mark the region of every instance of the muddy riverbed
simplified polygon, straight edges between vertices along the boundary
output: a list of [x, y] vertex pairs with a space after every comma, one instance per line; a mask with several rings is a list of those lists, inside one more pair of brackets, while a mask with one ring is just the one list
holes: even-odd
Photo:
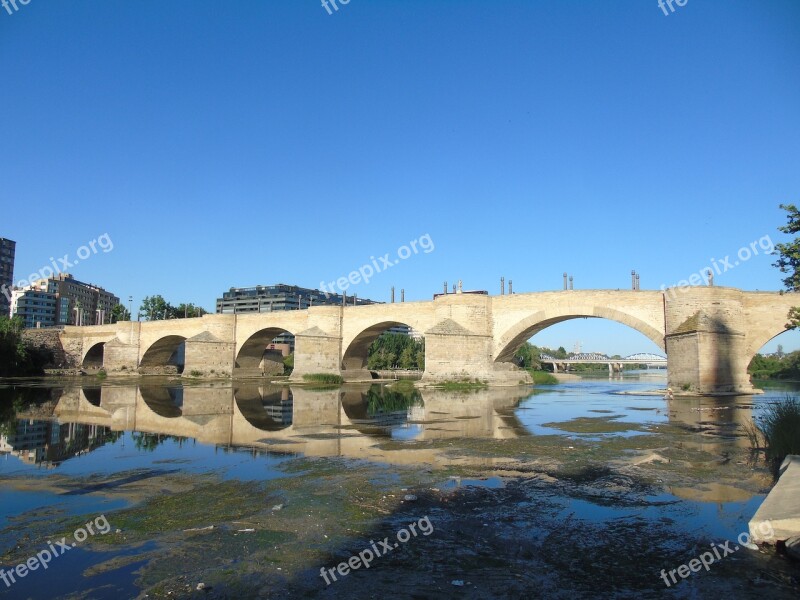
[[[647, 373], [618, 380], [576, 380], [549, 387], [450, 392], [362, 386], [317, 390], [225, 381], [188, 385], [172, 380], [19, 380], [2, 382], [0, 563], [15, 581], [0, 581], [0, 595], [13, 598], [382, 598], [436, 598], [749, 597], [796, 598], [800, 593], [800, 568], [771, 549], [733, 548], [773, 481], [767, 469], [750, 451], [741, 426], [766, 403], [783, 396], [783, 389], [752, 397], [665, 399], [644, 393], [665, 383]], [[669, 572], [731, 539], [731, 552], [699, 572], [670, 580]], [[15, 568], [39, 554], [35, 568], [22, 575]], [[42, 566], [45, 549], [53, 556]]]

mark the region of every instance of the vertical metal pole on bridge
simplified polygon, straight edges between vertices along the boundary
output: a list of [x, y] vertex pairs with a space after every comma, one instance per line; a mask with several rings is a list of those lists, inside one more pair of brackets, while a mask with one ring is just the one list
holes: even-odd
[[573, 277], [571, 274], [569, 277], [569, 288], [570, 290], [574, 290]]
[[513, 286], [512, 288], [513, 283], [512, 280], [509, 279], [508, 285], [509, 295], [512, 295], [513, 293]]
[[394, 303], [395, 301], [395, 288], [393, 285], [391, 288], [391, 303]]
[[401, 303], [404, 303], [404, 289], [405, 288], [401, 289]]
[[501, 284], [501, 295], [505, 295], [505, 278], [501, 276], [500, 280]]
[[563, 290], [567, 290], [568, 289], [567, 284], [568, 276], [567, 272], [564, 272], [563, 275]]

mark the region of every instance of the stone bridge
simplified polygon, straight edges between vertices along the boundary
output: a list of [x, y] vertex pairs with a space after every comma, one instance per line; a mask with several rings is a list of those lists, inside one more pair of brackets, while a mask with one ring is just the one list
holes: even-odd
[[146, 322], [122, 322], [111, 325], [66, 328], [60, 335], [63, 349], [74, 365], [103, 367], [110, 372], [145, 373], [177, 362], [182, 347], [183, 372], [240, 376], [260, 375], [271, 358], [266, 348], [276, 336], [288, 332], [296, 337], [293, 380], [301, 380], [306, 374], [323, 373], [341, 375], [346, 381], [372, 378], [366, 367], [368, 346], [382, 333], [395, 325], [408, 325], [424, 336], [426, 353], [423, 383], [466, 378], [477, 379], [496, 385], [514, 385], [531, 382], [529, 375], [512, 363], [514, 352], [533, 335], [554, 324], [579, 317], [603, 318], [625, 324], [647, 336], [668, 355], [668, 382], [673, 388], [708, 394], [753, 392], [746, 368], [754, 355], [771, 339], [784, 331], [789, 309], [799, 303], [794, 294], [746, 291], [721, 287], [689, 287], [655, 291], [574, 290], [493, 296], [456, 293], [440, 296], [431, 301], [339, 307], [325, 305], [304, 310], [242, 315], [207, 315], [201, 318]]

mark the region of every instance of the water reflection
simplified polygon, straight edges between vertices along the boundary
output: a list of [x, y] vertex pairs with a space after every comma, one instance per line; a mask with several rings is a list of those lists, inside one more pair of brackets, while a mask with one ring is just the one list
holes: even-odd
[[[627, 383], [579, 381], [551, 388], [549, 392], [527, 388], [489, 388], [468, 393], [426, 389], [395, 390], [385, 386], [364, 384], [324, 390], [244, 382], [182, 385], [174, 382], [133, 385], [78, 385], [62, 388], [0, 388], [0, 402], [5, 409], [0, 437], [0, 450], [35, 464], [57, 465], [67, 459], [96, 449], [121, 432], [137, 432], [137, 446], [147, 449], [166, 440], [191, 440], [230, 449], [241, 448], [256, 452], [273, 451], [314, 456], [345, 456], [397, 463], [444, 460], [437, 450], [409, 447], [401, 451], [381, 449], [387, 439], [424, 441], [461, 438], [509, 439], [544, 434], [580, 437], [585, 434], [557, 429], [557, 424], [588, 415], [631, 423], [631, 432], [617, 431], [610, 435], [641, 435], [647, 433], [639, 425], [669, 424], [700, 434], [693, 443], [700, 450], [720, 454], [734, 446], [748, 446], [740, 426], [752, 418], [754, 397], [703, 398], [678, 398], [669, 402], [658, 396], [636, 394], [653, 387], [653, 382]], [[33, 401], [40, 414], [20, 409]]]

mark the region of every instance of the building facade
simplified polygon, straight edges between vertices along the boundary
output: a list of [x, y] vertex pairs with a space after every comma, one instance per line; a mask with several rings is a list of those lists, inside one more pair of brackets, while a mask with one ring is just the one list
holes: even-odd
[[[318, 290], [283, 284], [268, 286], [258, 286], [246, 288], [231, 288], [216, 300], [216, 314], [239, 314], [306, 309], [312, 306], [329, 305], [341, 305], [346, 299], [340, 294], [327, 294]], [[348, 305], [359, 305], [376, 304], [371, 300], [347, 296], [346, 301]]]
[[14, 241], [0, 237], [0, 316], [10, 316], [11, 295], [11, 291], [13, 287], [14, 263], [15, 259], [15, 248], [16, 244]]
[[120, 301], [118, 297], [100, 287], [78, 281], [68, 274], [59, 275], [37, 281], [27, 287], [13, 289], [11, 315], [21, 317], [26, 327], [47, 327], [69, 325], [93, 325], [110, 323], [112, 319], [112, 310]]
[[21, 317], [26, 328], [51, 327], [57, 325], [57, 300], [56, 295], [43, 290], [30, 287], [25, 289], [16, 289], [12, 291], [11, 315]]
[[[92, 325], [110, 323], [113, 308], [120, 303], [120, 298], [98, 286], [81, 282], [75, 279], [69, 274], [62, 273], [46, 280], [47, 292], [54, 294], [57, 300], [56, 311], [57, 325]], [[41, 281], [35, 285], [41, 285]]]

